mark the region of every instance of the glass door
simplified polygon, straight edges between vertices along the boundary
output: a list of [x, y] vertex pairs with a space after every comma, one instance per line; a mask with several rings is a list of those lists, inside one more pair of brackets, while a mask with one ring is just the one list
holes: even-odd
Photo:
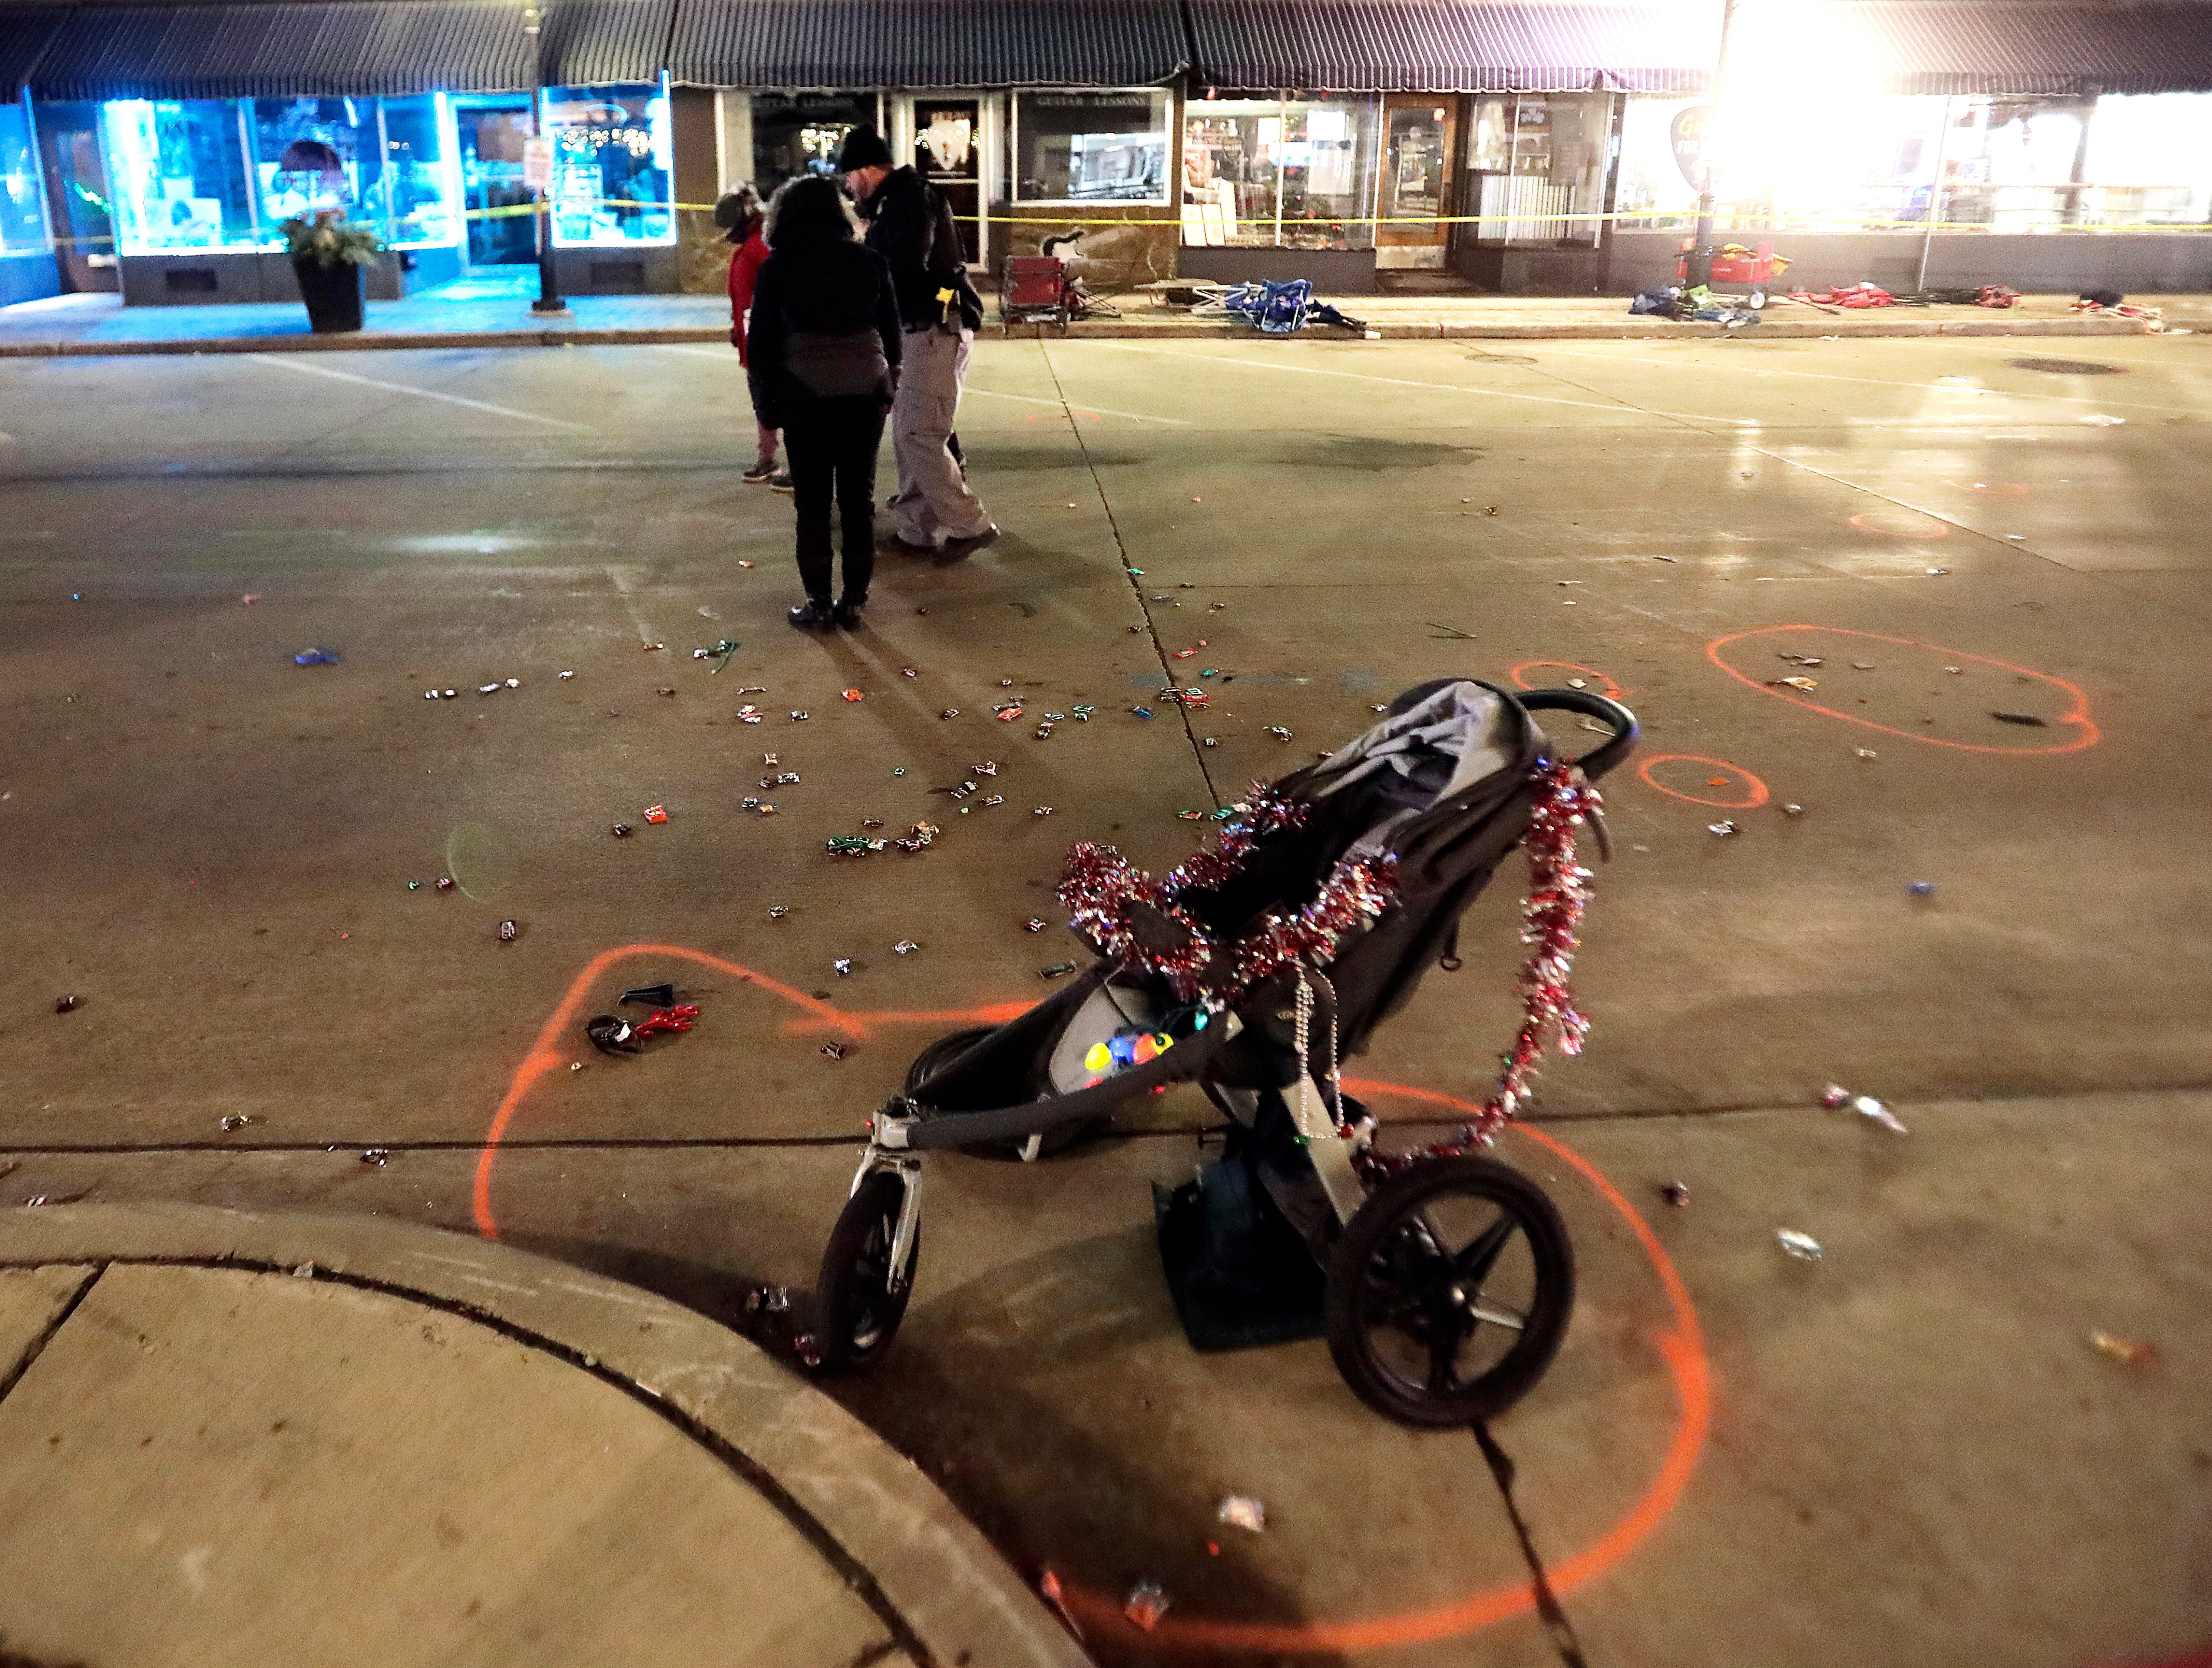
[[995, 117], [994, 101], [980, 95], [903, 95], [894, 100], [891, 140], [897, 160], [908, 161], [946, 199], [962, 240], [964, 259], [972, 267], [985, 264], [990, 241], [981, 217], [989, 197], [987, 158], [994, 154], [993, 136], [985, 128]]
[[1376, 264], [1381, 269], [1443, 268], [1450, 228], [1443, 221], [1451, 201], [1456, 133], [1455, 100], [1444, 95], [1391, 94], [1384, 100], [1384, 135], [1377, 200]]
[[467, 219], [469, 264], [475, 266], [528, 264], [536, 262], [535, 194], [523, 184], [523, 143], [532, 132], [532, 115], [527, 95], [454, 100], [459, 157]]

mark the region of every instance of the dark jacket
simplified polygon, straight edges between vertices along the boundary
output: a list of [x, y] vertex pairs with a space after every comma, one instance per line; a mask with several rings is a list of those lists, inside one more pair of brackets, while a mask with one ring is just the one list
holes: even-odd
[[944, 197], [908, 165], [889, 173], [861, 209], [869, 223], [865, 242], [888, 260], [896, 284], [900, 316], [906, 330], [920, 329], [946, 322], [948, 304], [938, 300], [940, 290], [952, 289], [958, 322], [973, 330], [981, 326], [983, 306], [967, 274], [960, 238]]
[[889, 405], [901, 351], [901, 331], [890, 272], [880, 255], [848, 240], [822, 240], [774, 251], [758, 269], [747, 333], [746, 369], [757, 421], [771, 428], [781, 428], [796, 399], [868, 395]]

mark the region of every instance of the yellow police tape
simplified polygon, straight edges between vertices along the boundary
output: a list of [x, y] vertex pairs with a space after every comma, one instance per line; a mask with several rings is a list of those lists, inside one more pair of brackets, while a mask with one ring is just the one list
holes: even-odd
[[[1267, 215], [1241, 216], [1232, 223], [1259, 227], [1278, 224], [1302, 228], [1522, 225], [1582, 225], [1594, 227], [1609, 222], [1625, 229], [1680, 234], [1692, 229], [1678, 222], [1689, 219], [1687, 214], [1656, 214], [1648, 209], [1608, 213], [1558, 213], [1474, 215], [1285, 217], [1279, 222]], [[1715, 235], [1787, 237], [1790, 232], [1818, 228], [1923, 234], [1929, 230], [1927, 221], [1863, 216], [1792, 216], [1784, 227], [1774, 230], [1732, 222], [1717, 226]], [[1106, 218], [1032, 213], [953, 215], [962, 224], [1051, 227], [1155, 226], [1180, 228], [1189, 223], [1183, 215], [1128, 215]], [[2130, 223], [2048, 226], [2015, 235], [2137, 234], [2203, 235], [2212, 232], [2212, 224]], [[641, 203], [631, 199], [566, 199], [562, 206], [611, 207], [635, 213], [711, 213], [715, 205], [693, 203]], [[539, 204], [522, 203], [461, 210], [463, 219], [493, 220], [538, 215]], [[1998, 232], [2001, 222], [1944, 221], [1933, 227], [1938, 234]], [[57, 246], [111, 245], [116, 240], [111, 236], [53, 238]], [[1677, 224], [1638, 227], [1632, 222], [1669, 219]]]

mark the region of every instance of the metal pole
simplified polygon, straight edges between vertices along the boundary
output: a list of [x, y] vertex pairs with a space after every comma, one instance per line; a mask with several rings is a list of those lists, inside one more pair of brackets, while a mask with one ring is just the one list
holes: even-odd
[[[570, 311], [560, 296], [552, 234], [550, 185], [538, 189], [534, 218], [540, 293], [531, 306], [534, 314], [560, 314]], [[525, 29], [532, 45], [532, 137], [541, 142], [545, 138], [545, 90], [544, 80], [542, 20], [538, 8], [525, 8]]]
[[1716, 200], [1716, 167], [1711, 137], [1720, 129], [1727, 87], [1730, 39], [1740, 0], [1725, 0], [1713, 81], [1713, 125], [1707, 136], [1700, 161], [1700, 188], [1694, 241], [1687, 264], [1687, 286], [1692, 288], [1710, 284]]
[[1917, 290], [1926, 290], [1932, 246], [1944, 187], [1943, 175], [1954, 112], [1954, 100], [1947, 95], [1944, 103], [1925, 217], [1925, 225], [1915, 287]]

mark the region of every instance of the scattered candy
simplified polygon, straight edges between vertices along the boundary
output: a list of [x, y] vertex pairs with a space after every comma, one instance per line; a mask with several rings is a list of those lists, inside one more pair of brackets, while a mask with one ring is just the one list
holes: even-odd
[[647, 642], [641, 645], [642, 652], [658, 652], [663, 650], [665, 646], [661, 642]]
[[1678, 1180], [1662, 1184], [1658, 1190], [1663, 1201], [1671, 1207], [1678, 1209], [1687, 1207], [1691, 1197], [1691, 1191], [1687, 1184]]
[[788, 906], [777, 905], [770, 907], [768, 912], [769, 918], [773, 920], [784, 919], [790, 913]]
[[1054, 812], [1054, 807], [1048, 804], [1036, 806], [1033, 808], [1033, 816], [1039, 817], [1050, 816]]
[[1769, 687], [1787, 687], [1807, 691], [1817, 688], [1817, 680], [1801, 676], [1790, 676], [1767, 681]]
[[249, 1115], [239, 1114], [227, 1114], [219, 1119], [219, 1127], [226, 1132], [233, 1131], [246, 1125], [252, 1121]]
[[1224, 1497], [1217, 1508], [1217, 1519], [1220, 1522], [1255, 1533], [1263, 1532], [1266, 1526], [1265, 1507], [1262, 1502], [1253, 1497], [1233, 1495]]
[[1778, 808], [1784, 816], [1794, 818], [1802, 816], [1804, 809], [1802, 805], [1795, 804], [1783, 804]]
[[627, 823], [617, 822], [611, 826], [611, 834], [617, 838], [628, 838], [633, 834], [633, 828]]
[[2157, 1352], [2153, 1345], [2142, 1341], [2124, 1337], [2096, 1330], [2089, 1334], [2089, 1343], [2100, 1352], [2126, 1365], [2142, 1365], [2155, 1359]]
[[1201, 745], [1206, 748], [1212, 748], [1218, 747], [1218, 738], [1210, 736], [1202, 738]]
[[857, 688], [848, 688], [841, 691], [841, 698], [848, 702], [859, 702], [865, 699], [864, 692]]
[[497, 929], [497, 939], [502, 943], [512, 943], [518, 937], [520, 930], [518, 922], [513, 919], [501, 921]]
[[1143, 1631], [1152, 1632], [1172, 1602], [1158, 1582], [1147, 1580], [1138, 1583], [1132, 1590], [1125, 1602], [1124, 1613], [1129, 1621]]
[[391, 1156], [389, 1149], [379, 1148], [371, 1148], [362, 1150], [359, 1156], [359, 1162], [365, 1165], [379, 1168], [383, 1168], [387, 1164]]
[[1063, 976], [1076, 970], [1077, 964], [1073, 961], [1063, 961], [1040, 968], [1040, 976], [1047, 980]]
[[434, 883], [434, 889], [440, 892], [448, 892], [455, 889], [456, 882], [449, 876], [439, 877]]
[[1043, 918], [1031, 917], [1024, 923], [1026, 931], [1034, 933], [1045, 931], [1049, 924]]
[[805, 710], [793, 709], [790, 713], [790, 717], [793, 721], [807, 721], [811, 716], [810, 713]]
[[2001, 722], [2024, 726], [2047, 727], [2047, 720], [2039, 716], [2027, 713], [2003, 711], [1994, 711], [1990, 716]]
[[833, 961], [833, 967], [837, 975], [843, 977], [848, 977], [852, 975], [854, 965], [850, 958], [841, 957]]
[[1908, 885], [1907, 890], [1909, 895], [1915, 897], [1926, 897], [1934, 895], [1937, 889], [1936, 883], [1925, 881], [1915, 881]]
[[1739, 833], [1738, 825], [1731, 819], [1707, 825], [1709, 834], [1722, 838], [1732, 837]]
[[1872, 760], [1878, 756], [1875, 749], [1862, 748], [1855, 749], [1855, 754], [1856, 757], [1865, 760]]
[[656, 804], [646, 808], [643, 813], [645, 820], [649, 823], [654, 824], [664, 823], [669, 820], [669, 815], [664, 806]]
[[832, 1060], [841, 1060], [846, 1058], [848, 1050], [845, 1045], [833, 1041], [823, 1044], [818, 1051], [823, 1057]]
[[1023, 717], [1024, 710], [1019, 705], [1000, 708], [995, 715], [1000, 722], [1012, 722]]
[[1791, 1257], [1803, 1260], [1820, 1260], [1823, 1254], [1820, 1244], [1810, 1236], [1796, 1230], [1783, 1229], [1778, 1231], [1778, 1240], [1782, 1249]]
[[1292, 731], [1283, 726], [1267, 726], [1267, 732], [1279, 742], [1286, 743], [1292, 739]]
[[892, 944], [892, 949], [895, 954], [903, 956], [908, 955], [922, 947], [918, 942], [909, 939], [902, 939]]
[[339, 652], [318, 647], [292, 656], [295, 664], [303, 667], [339, 664], [341, 657]]
[[1152, 719], [1155, 715], [1150, 709], [1141, 706], [1136, 706], [1130, 708], [1131, 713], [1136, 717], [1144, 719]]
[[568, 681], [573, 679], [576, 674], [572, 670], [563, 670], [557, 675], [559, 681]]
[[78, 1004], [78, 998], [72, 995], [63, 995], [55, 999], [52, 1010], [58, 1014], [65, 1014], [74, 1011]]
[[940, 719], [950, 719], [959, 716], [959, 709], [956, 707], [947, 707], [940, 712]]

